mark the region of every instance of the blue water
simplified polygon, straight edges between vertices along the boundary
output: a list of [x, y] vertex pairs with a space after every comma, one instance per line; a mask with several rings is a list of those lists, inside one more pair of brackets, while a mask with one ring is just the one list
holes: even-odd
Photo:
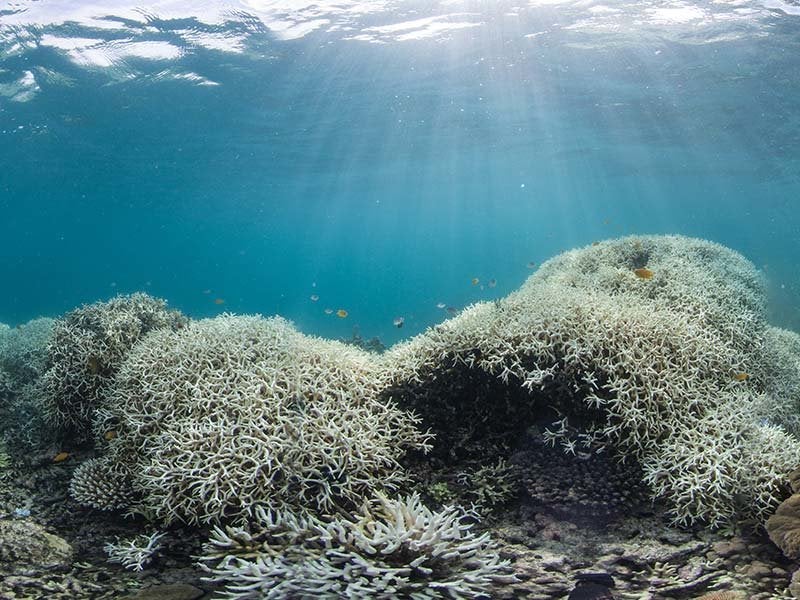
[[[448, 317], [436, 303], [456, 307], [505, 295], [520, 285], [536, 265], [562, 250], [629, 233], [680, 233], [719, 241], [747, 255], [768, 275], [774, 323], [800, 330], [800, 208], [800, 6], [778, 2], [530, 2], [326, 2], [160, 3], [145, 5], [118, 0], [75, 7], [69, 2], [23, 0], [0, 11], [0, 322], [18, 323], [40, 315], [57, 315], [84, 303], [143, 289], [195, 317], [230, 312], [284, 315], [306, 332], [332, 337], [377, 336], [389, 344]], [[324, 308], [348, 310], [347, 319], [325, 314]], [[391, 323], [399, 315], [406, 319], [401, 331]]]

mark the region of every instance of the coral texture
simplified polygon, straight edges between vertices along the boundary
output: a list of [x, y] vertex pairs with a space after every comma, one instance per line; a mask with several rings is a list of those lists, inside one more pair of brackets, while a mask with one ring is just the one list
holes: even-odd
[[[129, 352], [117, 374], [106, 409], [99, 410], [95, 425], [98, 438], [110, 438], [106, 455], [93, 464], [92, 470], [124, 471], [131, 475], [125, 484], [142, 498], [136, 509], [160, 521], [214, 522], [226, 518], [246, 518], [258, 504], [271, 509], [290, 507], [326, 510], [338, 504], [358, 504], [375, 489], [393, 489], [403, 479], [398, 461], [408, 449], [425, 449], [429, 436], [418, 431], [414, 416], [376, 398], [379, 390], [368, 353], [351, 346], [302, 335], [282, 318], [224, 316], [193, 322], [178, 331], [163, 329], [150, 333]], [[110, 480], [98, 474], [90, 477], [79, 470], [73, 483], [73, 495], [94, 506], [107, 504], [108, 493], [96, 494], [91, 488], [94, 480]]]
[[132, 539], [122, 541], [118, 540], [113, 543], [108, 543], [103, 547], [109, 557], [109, 562], [122, 564], [126, 568], [135, 571], [142, 571], [152, 560], [161, 547], [161, 539], [167, 534], [158, 532], [155, 532], [149, 535], [141, 534]]
[[[544, 432], [544, 439], [579, 459], [605, 452], [622, 461], [636, 464], [653, 496], [669, 503], [675, 523], [687, 524], [700, 520], [716, 525], [742, 517], [763, 522], [786, 495], [785, 475], [799, 464], [800, 337], [766, 325], [762, 279], [751, 263], [733, 251], [710, 242], [677, 236], [642, 236], [609, 241], [564, 253], [547, 262], [517, 291], [500, 301], [473, 305], [454, 318], [378, 356], [338, 343], [301, 335], [283, 320], [225, 316], [177, 329], [158, 329], [110, 363], [114, 380], [82, 351], [62, 351], [81, 356], [83, 369], [60, 397], [65, 419], [82, 420], [94, 413], [96, 437], [109, 439], [106, 455], [92, 468], [131, 473], [129, 486], [142, 500], [136, 508], [157, 519], [211, 522], [229, 517], [248, 518], [255, 506], [317, 510], [357, 503], [379, 488], [393, 489], [403, 476], [398, 461], [406, 450], [427, 447], [413, 413], [437, 434], [436, 451], [451, 458], [501, 458], [532, 423], [559, 415], [558, 427]], [[91, 347], [77, 334], [71, 343]], [[96, 396], [108, 396], [107, 407], [98, 404]]]
[[242, 600], [261, 598], [342, 598], [386, 600], [397, 598], [474, 598], [488, 594], [494, 584], [514, 582], [508, 561], [501, 560], [487, 534], [474, 534], [467, 514], [452, 506], [435, 513], [423, 505], [417, 495], [397, 500], [391, 500], [381, 496], [355, 516], [325, 522], [311, 518], [301, 518], [286, 512], [271, 513], [258, 508], [253, 529], [215, 527], [202, 559], [215, 582], [226, 583], [228, 597]]
[[138, 497], [132, 487], [132, 477], [128, 467], [127, 461], [113, 463], [104, 458], [92, 458], [79, 465], [73, 473], [69, 488], [73, 498], [85, 505], [102, 510], [116, 510], [130, 508]]
[[[545, 263], [520, 289], [499, 302], [472, 305], [456, 317], [386, 352], [381, 358], [388, 396], [418, 412], [441, 440], [454, 420], [481, 424], [472, 428], [478, 442], [489, 431], [525, 427], [526, 415], [549, 410], [566, 416], [568, 422], [550, 436], [569, 453], [609, 451], [619, 459], [639, 462], [654, 495], [668, 500], [676, 523], [703, 520], [713, 525], [746, 515], [763, 521], [783, 496], [782, 478], [800, 462], [800, 449], [790, 414], [796, 410], [798, 399], [773, 394], [787, 385], [774, 379], [787, 376], [766, 365], [761, 353], [778, 334], [766, 326], [762, 280], [752, 265], [739, 254], [711, 242], [675, 236], [643, 236], [610, 241], [565, 253]], [[476, 400], [481, 391], [466, 394], [457, 387], [465, 372], [477, 371], [494, 377], [495, 385], [528, 392], [524, 399], [506, 392], [495, 405], [495, 416]], [[460, 436], [451, 440], [465, 448], [470, 444]], [[572, 438], [565, 431], [581, 432]], [[786, 341], [782, 352], [791, 352]]]
[[57, 428], [71, 430], [76, 436], [89, 435], [94, 411], [103, 405], [110, 383], [121, 361], [136, 341], [149, 331], [161, 328], [178, 329], [186, 323], [186, 319], [176, 311], [167, 310], [165, 302], [140, 293], [127, 296], [118, 296], [106, 302], [99, 302], [77, 308], [56, 322], [48, 346], [47, 369], [41, 379], [41, 391], [48, 420]]
[[14, 328], [0, 327], [0, 371], [4, 371], [8, 375], [10, 388], [17, 392], [22, 386], [32, 383], [45, 371], [47, 356], [47, 346], [51, 337], [55, 321], [49, 318], [37, 318]]

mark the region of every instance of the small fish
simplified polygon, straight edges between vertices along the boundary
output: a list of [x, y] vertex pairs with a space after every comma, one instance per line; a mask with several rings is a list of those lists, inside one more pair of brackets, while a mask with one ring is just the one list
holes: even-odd
[[396, 317], [393, 321], [393, 325], [398, 328], [402, 328], [404, 324], [404, 317], [400, 316]]
[[527, 266], [528, 269], [534, 269], [536, 265], [536, 263], [532, 261], [530, 262], [528, 262], [526, 266]]
[[495, 288], [497, 284], [497, 283], [496, 279], [493, 278], [489, 280], [488, 284], [487, 284], [489, 288]]
[[225, 300], [221, 298], [215, 298], [213, 302], [214, 302], [215, 305], [221, 305], [225, 304]]
[[324, 312], [326, 315], [330, 315], [334, 313], [333, 309], [329, 308], [325, 308], [324, 311]]
[[750, 376], [748, 373], [743, 372], [739, 372], [739, 373], [734, 374], [733, 378], [735, 381], [742, 382], [748, 380]]
[[471, 280], [472, 285], [478, 285], [480, 281], [479, 278], [475, 277]]
[[446, 304], [442, 302], [440, 302], [435, 306], [439, 309], [444, 309], [446, 308]]
[[211, 289], [204, 289], [202, 293], [206, 295], [210, 295], [212, 291]]
[[456, 315], [458, 311], [458, 309], [452, 306], [448, 306], [446, 310], [451, 315]]
[[336, 312], [337, 317], [344, 319], [348, 316], [348, 311], [344, 309], [338, 309]]
[[653, 278], [654, 272], [646, 267], [634, 269], [634, 273], [638, 278], [648, 280]]
[[116, 438], [118, 433], [114, 430], [110, 430], [105, 432], [104, 436], [103, 436], [106, 441], [110, 441]]
[[590, 244], [593, 246], [599, 246], [600, 242], [596, 241], [594, 241]]
[[310, 294], [310, 299], [312, 302], [316, 302], [319, 300], [319, 296], [316, 294], [312, 294], [311, 296]]
[[54, 463], [64, 462], [68, 457], [69, 459], [70, 454], [66, 452], [61, 452], [56, 455], [52, 459]]
[[100, 360], [96, 357], [90, 357], [87, 362], [87, 366], [90, 373], [96, 376], [101, 370], [101, 365]]

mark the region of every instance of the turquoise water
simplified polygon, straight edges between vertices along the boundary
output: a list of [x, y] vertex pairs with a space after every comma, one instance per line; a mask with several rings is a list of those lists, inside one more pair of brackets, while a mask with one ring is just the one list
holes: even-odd
[[[0, 322], [15, 324], [40, 315], [56, 316], [82, 303], [139, 290], [164, 298], [194, 318], [224, 312], [282, 314], [306, 332], [332, 337], [377, 336], [389, 344], [448, 317], [437, 304], [459, 308], [476, 301], [504, 296], [521, 284], [535, 266], [564, 249], [630, 233], [677, 233], [711, 239], [741, 251], [763, 269], [770, 281], [774, 324], [800, 330], [800, 280], [797, 275], [800, 217], [800, 5], [780, 2], [467, 2], [352, 2], [135, 3], [118, 1], [75, 6], [69, 2], [25, 0], [0, 10], [0, 277]], [[345, 320], [324, 311], [347, 309]], [[392, 325], [398, 315], [406, 318], [403, 330]]]

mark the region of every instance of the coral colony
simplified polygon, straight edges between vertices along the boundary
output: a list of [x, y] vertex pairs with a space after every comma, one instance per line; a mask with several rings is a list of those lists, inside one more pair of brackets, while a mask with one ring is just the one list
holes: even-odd
[[[432, 511], [416, 492], [407, 458], [489, 456], [484, 468], [462, 470], [454, 484], [474, 488], [469, 496], [480, 505], [501, 502], [511, 494], [510, 462], [524, 466], [526, 453], [509, 456], [510, 438], [548, 417], [541, 436], [546, 447], [579, 462], [603, 456], [603, 472], [626, 488], [635, 483], [666, 504], [675, 523], [718, 526], [747, 518], [764, 524], [786, 495], [786, 478], [800, 463], [800, 335], [768, 326], [761, 275], [744, 257], [715, 243], [676, 236], [639, 236], [603, 242], [561, 254], [542, 265], [519, 290], [499, 301], [472, 305], [452, 318], [380, 354], [300, 333], [285, 319], [225, 315], [192, 321], [146, 295], [136, 294], [78, 308], [55, 322], [32, 324], [29, 331], [50, 341], [28, 345], [31, 369], [22, 373], [2, 348], [27, 343], [0, 330], [0, 361], [9, 439], [18, 440], [34, 427], [43, 440], [62, 432], [94, 443], [95, 454], [75, 468], [70, 489], [74, 498], [89, 507], [141, 514], [155, 526], [183, 523], [214, 527], [199, 564], [234, 599], [326, 596], [360, 598], [473, 598], [514, 577], [510, 565], [499, 557], [489, 535], [472, 531], [478, 514], [451, 504]], [[107, 545], [109, 557], [132, 569], [142, 568], [157, 550], [159, 534]], [[794, 501], [772, 529], [774, 538], [796, 553]], [[555, 501], [536, 485], [546, 480], [546, 461], [529, 465], [528, 490]], [[451, 500], [450, 487], [441, 482], [430, 486], [432, 498]], [[606, 504], [624, 506], [629, 495], [611, 493]]]

